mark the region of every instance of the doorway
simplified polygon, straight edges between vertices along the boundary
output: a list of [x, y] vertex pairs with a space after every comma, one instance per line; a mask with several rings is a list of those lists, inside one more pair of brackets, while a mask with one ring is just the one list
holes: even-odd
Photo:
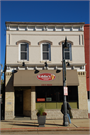
[[15, 116], [23, 116], [23, 90], [15, 90]]

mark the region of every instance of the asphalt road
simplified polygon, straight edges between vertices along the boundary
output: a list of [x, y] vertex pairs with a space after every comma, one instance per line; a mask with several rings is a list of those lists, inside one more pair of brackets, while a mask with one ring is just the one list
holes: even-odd
[[43, 132], [41, 131], [35, 131], [37, 132], [32, 131], [34, 132], [1, 132], [1, 135], [22, 135], [20, 134], [25, 135], [59, 135], [57, 134], [62, 135], [90, 135], [90, 131], [46, 131], [48, 132], [44, 131]]

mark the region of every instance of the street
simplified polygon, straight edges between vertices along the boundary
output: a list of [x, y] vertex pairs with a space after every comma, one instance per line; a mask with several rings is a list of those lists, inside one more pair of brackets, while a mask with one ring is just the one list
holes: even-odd
[[55, 135], [59, 135], [57, 134], [64, 135], [90, 135], [90, 131], [38, 131], [34, 132], [33, 130], [33, 132], [31, 131], [29, 132], [1, 132], [1, 135], [22, 135], [20, 134], [25, 135], [53, 135], [51, 134]]

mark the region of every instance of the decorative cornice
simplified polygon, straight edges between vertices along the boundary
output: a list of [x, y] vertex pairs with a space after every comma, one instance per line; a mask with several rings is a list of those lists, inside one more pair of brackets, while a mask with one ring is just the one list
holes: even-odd
[[12, 24], [16, 25], [20, 25], [18, 24], [23, 25], [84, 25], [86, 23], [82, 22], [75, 22], [71, 23], [73, 22], [69, 23], [59, 23], [55, 22], [57, 23], [49, 22], [5, 22], [6, 25]]
[[56, 32], [61, 31], [77, 31], [75, 32], [80, 31], [84, 31], [83, 28], [85, 23], [81, 22], [82, 23], [36, 23], [22, 22], [6, 22], [5, 25], [6, 23], [7, 31], [58, 31]]
[[[32, 67], [36, 66], [39, 67], [43, 67], [45, 65], [44, 62], [39, 64], [38, 62], [37, 64], [35, 63], [30, 64], [25, 62], [25, 65], [29, 67], [29, 66]], [[70, 66], [73, 67], [71, 66], [76, 66], [80, 67], [86, 65], [85, 63], [71, 63], [70, 61]], [[48, 66], [51, 66], [49, 67], [54, 66], [62, 66], [62, 63], [48, 63]], [[22, 63], [18, 64], [6, 64], [6, 66], [12, 67], [16, 66], [15, 67], [17, 66], [22, 67]]]

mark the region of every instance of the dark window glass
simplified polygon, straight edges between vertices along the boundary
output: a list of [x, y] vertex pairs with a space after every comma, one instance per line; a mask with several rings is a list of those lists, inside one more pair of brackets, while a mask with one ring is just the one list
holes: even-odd
[[65, 51], [69, 51], [69, 45], [68, 48], [65, 48]]
[[[70, 59], [71, 61], [71, 53], [72, 53], [70, 48], [71, 44], [69, 42], [68, 44], [68, 48], [66, 48], [64, 49], [65, 59]], [[63, 44], [63, 43], [62, 42], [62, 44]]]
[[27, 44], [21, 44], [21, 51], [27, 51]]
[[49, 45], [47, 44], [43, 44], [43, 51], [49, 51]]
[[[63, 87], [61, 86], [39, 86], [41, 87], [37, 86], [36, 89], [36, 101], [37, 103], [37, 98], [45, 98], [45, 102], [63, 102], [63, 96], [64, 98], [63, 91]], [[68, 96], [65, 97], [67, 97], [67, 101], [70, 102], [78, 102], [78, 87], [76, 86], [68, 86]]]
[[21, 59], [24, 60], [22, 59], [26, 60], [27, 58], [27, 53], [25, 52], [21, 52]]
[[43, 56], [43, 60], [49, 60], [49, 55], [50, 51], [49, 48], [49, 44], [43, 44], [43, 52], [42, 50]]
[[43, 59], [46, 60], [44, 59], [49, 59], [49, 54], [44, 52], [43, 55]]
[[67, 101], [70, 102], [68, 101], [73, 102], [76, 101], [74, 102], [78, 101], [78, 87], [76, 86], [68, 86], [68, 92]]
[[[49, 87], [47, 86], [47, 87], [43, 87], [42, 86], [40, 87], [38, 86], [38, 87], [36, 87], [36, 99], [38, 98], [45, 98], [45, 102], [63, 102], [63, 87], [54, 86], [52, 87], [52, 86], [50, 86]], [[37, 100], [36, 100], [37, 101]]]
[[65, 52], [65, 59], [70, 59], [70, 53], [69, 52]]
[[90, 91], [87, 91], [88, 99], [90, 99]]

